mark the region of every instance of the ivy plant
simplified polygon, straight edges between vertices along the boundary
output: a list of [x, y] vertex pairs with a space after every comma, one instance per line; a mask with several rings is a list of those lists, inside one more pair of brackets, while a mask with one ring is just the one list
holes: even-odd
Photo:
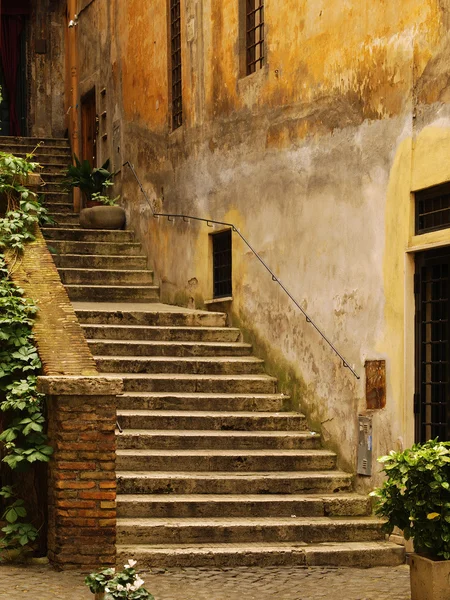
[[[0, 202], [5, 214], [0, 220], [0, 410], [3, 414], [3, 429], [0, 435], [0, 444], [2, 448], [2, 461], [14, 471], [24, 471], [37, 462], [48, 462], [52, 453], [45, 431], [44, 396], [37, 392], [37, 378], [42, 366], [33, 336], [32, 329], [38, 308], [33, 301], [25, 297], [24, 291], [12, 281], [4, 254], [7, 250], [12, 256], [10, 264], [19, 259], [27, 243], [35, 239], [36, 225], [40, 222], [49, 222], [47, 212], [42, 206], [36, 194], [25, 186], [28, 173], [36, 171], [39, 165], [31, 160], [33, 155], [28, 155], [26, 160], [0, 151]], [[12, 487], [4, 485], [0, 492], [6, 507], [2, 517], [6, 522], [0, 542], [0, 549], [21, 548], [36, 540], [39, 531], [28, 521], [24, 500], [16, 497]]]
[[378, 461], [383, 464], [387, 479], [382, 486], [370, 494], [377, 499], [375, 510], [377, 514], [386, 518], [385, 530], [389, 535], [396, 526], [402, 530], [406, 539], [412, 538], [417, 552], [436, 559], [450, 559], [450, 442], [440, 442], [437, 438], [421, 445], [417, 444], [402, 452], [392, 451], [389, 455], [381, 457]]

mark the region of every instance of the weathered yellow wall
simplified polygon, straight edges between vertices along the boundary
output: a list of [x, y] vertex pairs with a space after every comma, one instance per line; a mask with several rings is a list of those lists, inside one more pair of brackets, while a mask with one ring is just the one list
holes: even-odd
[[[362, 376], [366, 359], [387, 359], [387, 407], [374, 414], [374, 454], [378, 455], [413, 441], [412, 403], [414, 319], [412, 288], [414, 245], [450, 242], [446, 233], [419, 242], [412, 235], [411, 191], [450, 179], [450, 114], [448, 86], [450, 0], [342, 1], [271, 0], [266, 7], [267, 62], [263, 69], [248, 77], [239, 77], [238, 3], [234, 0], [182, 0], [183, 92], [184, 125], [170, 132], [167, 3], [96, 0], [89, 9], [110, 14], [94, 26], [109, 30], [101, 53], [86, 52], [82, 79], [100, 81], [105, 71], [111, 107], [107, 147], [116, 161], [132, 160], [152, 201], [163, 211], [182, 212], [235, 223]], [[273, 374], [290, 373], [283, 380], [301, 391], [302, 403], [314, 426], [320, 426], [328, 444], [339, 451], [343, 467], [354, 468], [357, 444], [357, 414], [365, 410], [364, 379], [357, 381], [342, 366], [242, 243], [234, 237], [234, 300], [228, 308], [233, 320], [246, 328], [268, 358]], [[202, 224], [155, 220], [126, 169], [122, 172], [123, 198], [130, 221], [146, 247], [167, 300], [199, 305], [211, 298], [209, 228]], [[93, 20], [85, 20], [86, 35], [94, 41]], [[371, 486], [374, 480], [359, 481], [361, 486]]]

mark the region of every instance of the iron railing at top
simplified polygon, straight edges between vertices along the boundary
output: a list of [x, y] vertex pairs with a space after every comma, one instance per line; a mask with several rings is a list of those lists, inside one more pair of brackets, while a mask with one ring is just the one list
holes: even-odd
[[349, 369], [356, 379], [360, 380], [360, 377], [334, 345], [311, 318], [302, 307], [263, 259], [239, 230], [233, 223], [195, 216], [177, 213], [159, 213], [155, 211], [149, 198], [132, 164], [128, 160], [122, 165], [129, 167], [146, 201], [150, 208], [154, 218], [164, 217], [171, 221], [179, 218], [186, 222], [193, 221], [197, 221], [205, 223], [209, 226], [218, 225], [230, 228], [232, 232], [237, 234], [238, 236], [250, 250], [271, 276], [273, 282], [276, 282], [305, 317], [307, 323], [311, 325], [339, 358], [341, 360], [343, 367]]

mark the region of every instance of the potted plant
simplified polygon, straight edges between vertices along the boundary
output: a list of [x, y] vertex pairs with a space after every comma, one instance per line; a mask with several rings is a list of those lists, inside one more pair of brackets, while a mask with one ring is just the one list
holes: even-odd
[[402, 529], [405, 539], [413, 539], [415, 552], [411, 556], [410, 569], [412, 600], [449, 600], [450, 594], [450, 442], [440, 442], [436, 439], [423, 444], [416, 444], [410, 449], [400, 452], [394, 451], [378, 460], [383, 464], [387, 479], [382, 486], [370, 494], [377, 499], [375, 510], [377, 514], [387, 519], [384, 529], [389, 535], [395, 527]]
[[67, 178], [65, 182], [68, 188], [80, 188], [87, 206], [91, 206], [96, 205], [96, 201], [93, 197], [94, 194], [101, 194], [108, 186], [113, 185], [112, 181], [115, 174], [109, 171], [109, 159], [100, 167], [93, 168], [88, 160], [80, 161], [76, 155], [74, 155], [75, 164], [69, 166], [67, 172]]
[[85, 582], [89, 587], [91, 592], [95, 595], [95, 600], [154, 600], [154, 597], [143, 587], [144, 581], [137, 573], [134, 567], [137, 561], [129, 560], [124, 566], [122, 571], [116, 572], [115, 568], [108, 568], [98, 572], [92, 573], [86, 577]]
[[109, 159], [99, 168], [93, 168], [88, 160], [80, 161], [76, 155], [74, 155], [75, 164], [68, 167], [66, 183], [69, 188], [79, 187], [84, 196], [87, 208], [82, 209], [80, 213], [80, 224], [82, 228], [93, 229], [122, 229], [125, 225], [126, 218], [124, 209], [116, 204], [119, 196], [113, 198], [109, 197], [106, 192], [109, 187], [113, 186], [113, 180], [115, 173], [108, 171], [109, 163]]

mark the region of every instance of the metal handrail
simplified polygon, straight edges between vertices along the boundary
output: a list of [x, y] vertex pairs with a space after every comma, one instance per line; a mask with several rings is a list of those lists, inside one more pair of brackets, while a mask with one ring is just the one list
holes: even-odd
[[131, 162], [127, 161], [123, 163], [123, 167], [128, 166], [133, 174], [145, 199], [151, 209], [153, 218], [164, 217], [171, 221], [177, 218], [181, 218], [186, 222], [193, 220], [203, 222], [211, 227], [215, 224], [230, 227], [232, 232], [236, 233], [269, 273], [273, 281], [277, 283], [295, 305], [301, 312], [305, 318], [307, 323], [311, 325], [339, 358], [345, 368], [349, 369], [356, 379], [360, 380], [360, 377], [328, 338], [305, 311], [284, 285], [240, 231], [233, 223], [226, 222], [189, 215], [177, 213], [156, 213], [150, 200]]

